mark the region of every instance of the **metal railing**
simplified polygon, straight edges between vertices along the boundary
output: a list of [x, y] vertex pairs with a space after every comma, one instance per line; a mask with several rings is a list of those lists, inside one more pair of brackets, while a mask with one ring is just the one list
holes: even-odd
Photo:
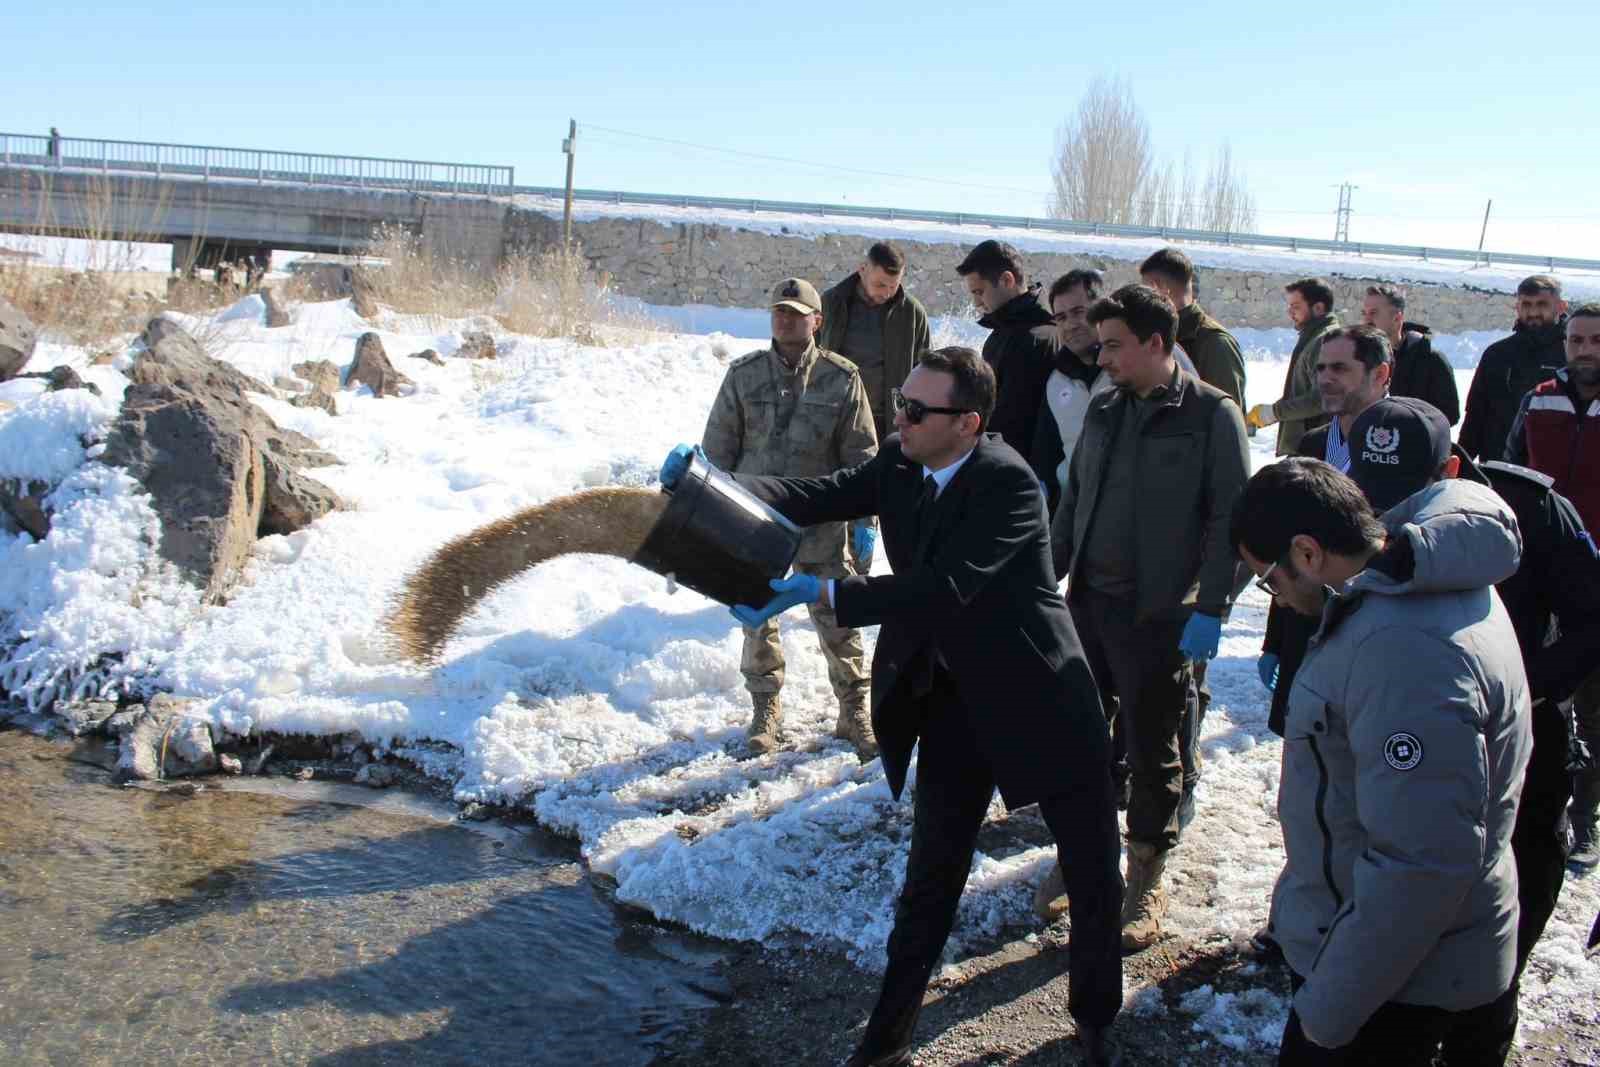
[[[604, 203], [785, 213], [1016, 228], [1077, 235], [1152, 238], [1246, 247], [1265, 247], [1300, 252], [1330, 252], [1357, 256], [1370, 255], [1483, 265], [1525, 266], [1546, 269], [1600, 270], [1600, 260], [1367, 242], [1349, 242], [1248, 233], [1234, 233], [1167, 227], [1151, 227], [1014, 216], [735, 198], [625, 192], [613, 190], [574, 189], [573, 199]], [[517, 186], [514, 194], [562, 198], [566, 191], [558, 187]]]
[[514, 168], [505, 166], [331, 155], [300, 152], [46, 136], [0, 132], [0, 165], [222, 181], [356, 187], [363, 189], [445, 193], [472, 196], [507, 196], [514, 187]]

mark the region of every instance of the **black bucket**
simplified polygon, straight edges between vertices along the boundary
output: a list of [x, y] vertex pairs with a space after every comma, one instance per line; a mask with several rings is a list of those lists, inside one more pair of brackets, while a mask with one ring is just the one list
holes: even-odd
[[695, 453], [686, 472], [670, 495], [670, 501], [633, 561], [726, 605], [762, 606], [774, 596], [768, 580], [785, 576], [798, 550], [803, 531]]

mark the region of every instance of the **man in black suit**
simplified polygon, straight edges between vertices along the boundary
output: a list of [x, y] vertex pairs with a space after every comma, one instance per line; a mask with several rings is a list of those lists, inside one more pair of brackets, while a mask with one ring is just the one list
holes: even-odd
[[[893, 574], [826, 580], [799, 574], [771, 583], [778, 595], [763, 608], [735, 607], [739, 620], [751, 626], [790, 606], [816, 601], [831, 605], [844, 626], [881, 625], [872, 670], [872, 719], [889, 785], [897, 798], [904, 787], [914, 744], [920, 747], [913, 834], [904, 887], [896, 911], [882, 992], [850, 1067], [909, 1064], [912, 1032], [930, 976], [948, 937], [995, 786], [1010, 809], [1036, 802], [1056, 841], [1070, 903], [1069, 1005], [1090, 1063], [1112, 1063], [1105, 1034], [1121, 1006], [1119, 837], [1111, 782], [1109, 733], [1097, 690], [1054, 576], [1042, 493], [1029, 465], [997, 436], [983, 432], [994, 405], [994, 371], [970, 348], [943, 348], [926, 354], [894, 396], [896, 432], [868, 463], [821, 478], [739, 477], [740, 483], [799, 526], [877, 516]], [[669, 459], [662, 482], [673, 484], [673, 461]]]

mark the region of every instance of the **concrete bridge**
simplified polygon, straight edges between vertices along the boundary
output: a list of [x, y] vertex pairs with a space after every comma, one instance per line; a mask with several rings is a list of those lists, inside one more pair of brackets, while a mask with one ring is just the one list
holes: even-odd
[[276, 249], [353, 254], [364, 250], [380, 226], [392, 226], [420, 236], [433, 252], [492, 269], [502, 255], [514, 175], [510, 167], [0, 133], [0, 231], [173, 244], [173, 269], [203, 268]]

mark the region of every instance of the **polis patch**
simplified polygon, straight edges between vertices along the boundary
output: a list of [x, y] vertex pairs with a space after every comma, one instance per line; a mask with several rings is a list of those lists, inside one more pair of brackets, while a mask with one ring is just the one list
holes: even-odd
[[1419, 765], [1423, 756], [1423, 750], [1419, 740], [1412, 733], [1398, 732], [1389, 736], [1384, 745], [1384, 756], [1390, 767], [1400, 771], [1409, 771]]

